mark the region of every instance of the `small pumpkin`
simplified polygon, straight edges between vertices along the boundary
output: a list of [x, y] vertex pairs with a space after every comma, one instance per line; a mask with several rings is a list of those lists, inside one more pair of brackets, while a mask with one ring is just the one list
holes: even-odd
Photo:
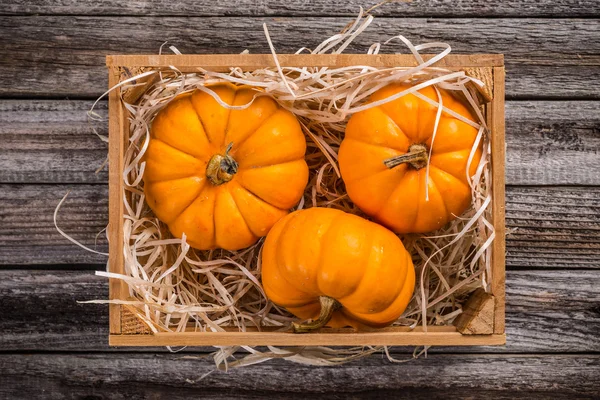
[[[467, 178], [475, 173], [482, 151], [481, 146], [476, 150], [468, 172], [467, 163], [478, 133], [477, 129], [444, 111], [441, 115], [432, 148], [432, 139], [438, 108], [412, 94], [408, 94], [386, 103], [357, 113], [350, 118], [339, 151], [340, 170], [350, 199], [368, 215], [398, 233], [422, 233], [436, 230], [463, 213], [471, 203], [471, 191]], [[443, 106], [474, 122], [472, 114], [463, 104], [442, 89], [438, 89], [442, 98]], [[409, 88], [407, 83], [393, 83], [379, 90], [370, 97], [369, 102], [385, 99]], [[438, 98], [434, 88], [426, 87], [418, 92], [437, 102]], [[426, 167], [429, 163], [429, 178], [426, 182]], [[428, 200], [426, 196], [426, 185], [428, 189]]]
[[381, 327], [391, 324], [404, 312], [413, 294], [415, 281], [414, 267], [410, 256], [397, 236], [382, 226], [359, 217], [339, 210], [323, 208], [311, 208], [291, 213], [277, 222], [267, 236], [262, 251], [262, 282], [267, 297], [276, 304], [285, 308], [298, 317], [304, 319], [313, 319], [311, 323], [293, 325], [296, 332], [306, 332], [327, 325], [332, 327], [355, 326]]
[[[147, 203], [159, 219], [166, 223], [174, 236], [181, 238], [184, 232], [191, 247], [203, 250], [218, 248], [237, 250], [252, 245], [261, 237], [301, 199], [308, 179], [308, 168], [304, 158], [306, 147], [305, 137], [295, 116], [282, 108], [271, 97], [258, 96], [249, 107], [239, 110], [232, 110], [222, 106], [208, 93], [198, 90], [192, 93], [180, 95], [159, 112], [153, 121], [147, 150], [145, 156], [144, 187]], [[258, 92], [250, 87], [239, 87], [228, 83], [209, 86], [226, 104], [237, 106], [249, 103]]]

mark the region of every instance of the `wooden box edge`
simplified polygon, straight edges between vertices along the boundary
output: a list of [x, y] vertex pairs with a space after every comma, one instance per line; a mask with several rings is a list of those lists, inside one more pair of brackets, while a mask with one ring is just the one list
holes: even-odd
[[[109, 344], [113, 346], [244, 345], [438, 345], [451, 346], [504, 345], [506, 341], [505, 330], [505, 231], [504, 208], [505, 178], [504, 171], [505, 161], [504, 80], [505, 72], [503, 54], [474, 54], [469, 55], [450, 55], [434, 66], [457, 68], [482, 68], [491, 67], [493, 71], [493, 97], [487, 112], [492, 135], [492, 165], [493, 197], [492, 201], [493, 219], [496, 235], [493, 245], [492, 266], [492, 293], [495, 298], [494, 315], [494, 333], [483, 335], [465, 335], [456, 331], [448, 332], [397, 332], [382, 334], [376, 332], [332, 333], [319, 333], [304, 335], [296, 335], [288, 333], [258, 332], [163, 333], [153, 334], [123, 334], [122, 329], [123, 306], [111, 304], [109, 308], [109, 323], [110, 327]], [[275, 67], [271, 54], [239, 55], [107, 55], [106, 62], [109, 72], [109, 88], [113, 87], [120, 81], [120, 67], [173, 67], [183, 70], [187, 68], [227, 69], [233, 65], [248, 68]], [[123, 196], [122, 177], [123, 155], [128, 125], [124, 108], [120, 101], [120, 88], [109, 93], [109, 160], [117, 158], [119, 162], [109, 164], [109, 238], [122, 238]], [[391, 54], [381, 55], [348, 54], [332, 55], [306, 55], [278, 55], [281, 65], [307, 65], [337, 67], [352, 65], [367, 65], [381, 67], [392, 65], [413, 66], [417, 65], [412, 55]], [[123, 240], [111, 240], [109, 244], [109, 271], [123, 274]], [[125, 299], [127, 295], [125, 286], [117, 279], [111, 278], [109, 282], [109, 299]], [[147, 329], [147, 325], [138, 318], [139, 330]], [[426, 60], [433, 55], [423, 55]]]

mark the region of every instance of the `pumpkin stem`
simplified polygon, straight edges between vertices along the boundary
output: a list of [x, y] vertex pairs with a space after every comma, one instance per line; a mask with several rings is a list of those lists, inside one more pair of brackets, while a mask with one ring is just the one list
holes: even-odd
[[207, 164], [206, 173], [207, 178], [215, 185], [220, 185], [231, 180], [236, 173], [238, 168], [238, 163], [229, 154], [229, 153], [234, 143], [230, 143], [227, 147], [224, 155], [218, 154], [213, 155]]
[[384, 160], [384, 164], [391, 169], [395, 167], [404, 163], [408, 163], [417, 170], [423, 168], [427, 165], [428, 161], [428, 151], [427, 147], [423, 144], [414, 144], [409, 147], [408, 153], [398, 156], [394, 157]]
[[330, 297], [324, 296], [320, 296], [319, 299], [321, 307], [320, 313], [317, 319], [310, 322], [300, 324], [298, 323], [292, 323], [294, 333], [306, 333], [320, 328], [324, 326], [331, 318], [334, 312], [343, 306], [336, 300]]

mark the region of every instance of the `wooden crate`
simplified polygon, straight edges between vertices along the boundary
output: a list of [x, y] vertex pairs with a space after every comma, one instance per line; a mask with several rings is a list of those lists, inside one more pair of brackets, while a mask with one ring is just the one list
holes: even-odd
[[[110, 346], [149, 346], [266, 345], [289, 346], [314, 345], [449, 345], [453, 346], [500, 345], [505, 343], [505, 181], [504, 63], [503, 55], [473, 55], [449, 55], [435, 65], [453, 70], [462, 70], [487, 82], [487, 90], [482, 95], [490, 100], [485, 106], [485, 114], [492, 133], [492, 203], [493, 219], [496, 235], [492, 249], [492, 298], [479, 296], [465, 305], [465, 316], [458, 326], [429, 327], [425, 333], [421, 328], [391, 327], [365, 332], [355, 332], [351, 329], [334, 329], [324, 328], [315, 333], [299, 334], [266, 330], [261, 331], [241, 332], [234, 328], [225, 332], [152, 333], [142, 320], [127, 306], [110, 304]], [[119, 89], [111, 92], [109, 98], [109, 157], [110, 161], [109, 180], [109, 232], [110, 242], [109, 270], [115, 273], [124, 274], [123, 241], [118, 239], [123, 237], [123, 159], [129, 133], [127, 112], [120, 99], [122, 94]], [[175, 67], [184, 72], [194, 72], [198, 66], [208, 70], [224, 71], [233, 66], [248, 70], [276, 66], [271, 55], [116, 55], [107, 57], [110, 88], [122, 81], [125, 71]], [[418, 65], [412, 55], [305, 55], [279, 55], [281, 66], [341, 67], [352, 65], [365, 65], [377, 67], [412, 66]], [[118, 279], [110, 279], [110, 299], [126, 299], [128, 295], [126, 285]], [[486, 326], [490, 333], [478, 334], [478, 326]]]

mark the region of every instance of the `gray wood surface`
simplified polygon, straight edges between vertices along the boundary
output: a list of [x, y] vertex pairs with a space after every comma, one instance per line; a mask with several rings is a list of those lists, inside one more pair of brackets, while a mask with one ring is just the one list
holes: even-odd
[[[107, 351], [108, 319], [108, 307], [104, 305], [76, 303], [80, 301], [104, 299], [108, 296], [108, 286], [105, 278], [95, 276], [93, 271], [52, 270], [40, 271], [0, 271], [0, 302], [3, 306], [3, 328], [0, 332], [0, 352], [13, 350], [40, 351]], [[431, 351], [437, 352], [558, 353], [587, 352], [600, 352], [600, 341], [596, 340], [600, 325], [600, 271], [556, 270], [552, 271], [507, 271], [507, 347], [450, 348], [441, 347]], [[37, 326], [44, 326], [44, 332], [30, 329], [33, 320]], [[393, 348], [395, 353], [406, 353], [413, 349]], [[214, 351], [214, 349], [189, 349], [197, 351]]]
[[409, 398], [413, 399], [456, 398], [530, 399], [534, 398], [569, 399], [575, 398], [584, 399], [597, 398], [597, 373], [600, 362], [600, 355], [432, 355], [405, 363], [393, 364], [376, 356], [339, 368], [315, 367], [293, 364], [281, 360], [226, 372], [213, 372], [201, 380], [197, 379], [214, 370], [212, 359], [188, 359], [181, 355], [119, 354], [42, 354], [0, 355], [0, 363], [11, 366], [0, 376], [0, 395], [11, 398], [38, 394], [35, 388], [44, 388], [44, 399], [83, 398], [138, 399], [156, 398], [185, 399], [199, 397], [204, 399], [229, 398], [255, 399], [260, 398], [290, 399], [321, 398], [333, 399], [358, 398]]
[[[3, 35], [2, 42], [5, 54], [11, 55], [0, 60], [0, 75], [11, 77], [11, 85], [0, 85], [0, 97], [96, 97], [105, 91], [107, 83], [104, 55], [114, 53], [156, 53], [161, 44], [168, 40], [184, 53], [238, 53], [246, 49], [254, 53], [269, 52], [262, 26], [263, 22], [268, 24], [275, 47], [280, 53], [293, 52], [304, 46], [313, 47], [326, 38], [340, 31], [348, 22], [348, 18], [298, 18], [146, 17], [14, 16], [0, 18], [0, 32], [19, 32], [18, 35]], [[511, 98], [600, 98], [598, 90], [591, 82], [600, 80], [600, 26], [595, 19], [553, 19], [537, 18], [519, 19], [507, 18], [473, 19], [377, 18], [346, 52], [365, 52], [373, 42], [382, 41], [401, 33], [417, 44], [444, 39], [458, 53], [505, 53], [507, 68], [507, 95]], [[403, 45], [392, 43], [384, 52], [409, 52]]]
[[[88, 101], [0, 100], [0, 165], [0, 183], [70, 183], [95, 182], [106, 183], [108, 179], [107, 167], [98, 174], [94, 173], [104, 162], [108, 153], [108, 145], [100, 140], [93, 132], [94, 128], [102, 135], [108, 136], [108, 123], [94, 124], [89, 123], [86, 114], [94, 102]], [[96, 110], [103, 115], [107, 116], [107, 102], [100, 102]]]
[[[0, 161], [0, 183], [103, 183], [107, 181], [107, 168], [96, 175], [95, 170], [103, 163], [107, 154], [107, 145], [93, 134], [93, 127], [99, 134], [107, 135], [107, 123], [88, 123], [86, 113], [92, 105], [91, 101], [33, 100], [0, 100], [0, 150], [4, 154]], [[508, 185], [600, 185], [600, 158], [597, 152], [600, 147], [600, 101], [574, 101], [567, 104], [563, 101], [508, 101], [506, 105], [507, 148], [506, 180]], [[107, 102], [100, 102], [95, 110], [102, 115], [107, 115]]]
[[[361, 6], [366, 10], [382, 0], [361, 1], [357, 0], [289, 0], [284, 2], [273, 0], [254, 1], [250, 0], [226, 0], [218, 2], [203, 0], [198, 1], [186, 0], [175, 2], [167, 2], [159, 0], [140, 1], [125, 1], [111, 0], [90, 3], [74, 0], [37, 0], [33, 1], [21, 0], [14, 1], [2, 0], [0, 4], [1, 13], [12, 15], [45, 14], [78, 15], [175, 16], [296, 16], [355, 16]], [[522, 17], [526, 16], [567, 17], [585, 17], [598, 16], [600, 12], [594, 1], [572, 0], [507, 0], [500, 2], [492, 2], [485, 0], [461, 1], [433, 1], [413, 0], [411, 1], [397, 1], [373, 11], [373, 15], [380, 17], [424, 16], [429, 17]]]
[[[172, 1], [0, 0], [0, 72], [5, 79], [0, 87], [0, 398], [108, 398], [296, 398], [300, 397], [353, 398], [600, 398], [600, 206], [600, 7], [597, 0], [532, 0], [482, 1], [415, 0], [381, 7], [373, 13], [379, 17], [349, 50], [364, 53], [370, 44], [401, 33], [414, 42], [445, 41], [458, 53], [505, 53], [507, 68], [507, 278], [507, 347], [432, 348], [429, 358], [394, 365], [378, 355], [337, 368], [317, 368], [276, 361], [226, 373], [214, 372], [198, 383], [191, 382], [214, 368], [211, 358], [187, 359], [182, 356], [203, 356], [210, 348], [194, 348], [175, 355], [162, 348], [108, 349], [107, 342], [107, 306], [76, 303], [108, 296], [106, 279], [93, 276], [95, 269], [103, 269], [106, 258], [85, 252], [58, 235], [52, 223], [53, 209], [68, 189], [73, 190], [58, 219], [61, 227], [89, 246], [106, 251], [105, 234], [95, 237], [107, 222], [107, 172], [93, 173], [106, 156], [106, 146], [93, 135], [84, 115], [91, 101], [107, 89], [104, 55], [120, 53], [156, 53], [165, 39], [185, 53], [268, 52], [261, 24], [267, 22], [278, 53], [289, 52], [306, 45], [313, 46], [341, 29], [356, 13], [360, 5], [368, 7], [378, 2], [350, 0]], [[397, 358], [408, 359], [411, 349], [393, 348]], [[395, 43], [386, 52], [407, 51]], [[98, 124], [98, 132], [106, 135], [106, 124]], [[106, 112], [106, 102], [99, 103], [99, 112]]]
[[[0, 212], [2, 223], [0, 227], [0, 265], [39, 264], [67, 264], [105, 263], [108, 258], [83, 250], [64, 239], [55, 229], [53, 219], [54, 210], [60, 201], [70, 188], [62, 185], [0, 185], [0, 201], [2, 205]], [[97, 241], [99, 251], [107, 251], [106, 234], [98, 234], [107, 226], [108, 216], [108, 186], [93, 185], [72, 187], [73, 190], [59, 216], [59, 225], [72, 236], [94, 249]]]
[[[90, 247], [106, 252], [106, 241], [104, 233], [97, 235], [107, 224], [108, 189], [103, 185], [34, 185], [0, 184], [0, 201], [4, 206], [0, 211], [0, 265], [45, 264], [81, 264], [106, 262], [106, 257], [95, 255], [67, 242], [54, 228], [53, 213], [56, 206], [68, 190], [73, 189], [58, 216], [59, 226], [73, 237]], [[507, 266], [524, 268], [600, 268], [600, 214], [600, 187], [557, 186], [509, 186], [506, 192], [506, 224], [509, 231], [507, 238]]]

